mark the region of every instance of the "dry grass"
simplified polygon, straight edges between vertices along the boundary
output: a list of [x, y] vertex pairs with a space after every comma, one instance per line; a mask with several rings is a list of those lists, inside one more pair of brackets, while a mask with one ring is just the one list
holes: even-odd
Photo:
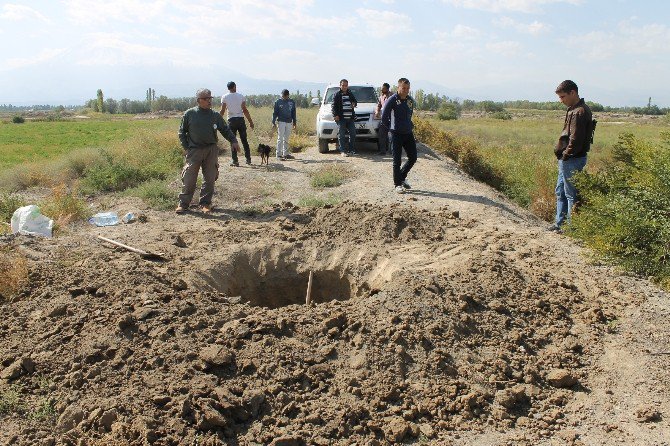
[[0, 298], [7, 299], [13, 297], [28, 280], [28, 268], [26, 258], [21, 254], [11, 250], [7, 246], [0, 249]]
[[338, 164], [329, 164], [318, 169], [311, 174], [311, 182], [312, 187], [319, 188], [336, 187], [342, 184], [354, 174], [351, 171], [347, 166]]
[[63, 184], [61, 184], [52, 188], [51, 193], [40, 206], [40, 208], [43, 214], [54, 220], [54, 224], [55, 228], [61, 228], [75, 221], [84, 220], [90, 216], [89, 210], [86, 204], [77, 194], [76, 185], [71, 188]]

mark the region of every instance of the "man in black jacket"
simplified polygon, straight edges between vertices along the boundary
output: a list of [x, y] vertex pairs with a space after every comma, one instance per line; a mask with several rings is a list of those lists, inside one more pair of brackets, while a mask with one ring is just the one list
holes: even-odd
[[[340, 81], [340, 90], [334, 96], [331, 108], [334, 119], [338, 126], [338, 149], [345, 157], [356, 153], [354, 144], [356, 135], [355, 122], [355, 115], [354, 108], [358, 105], [355, 97], [348, 87], [348, 82], [345, 78]], [[347, 131], [349, 134], [349, 147], [348, 152], [345, 148], [345, 140]]]
[[593, 123], [591, 110], [585, 103], [584, 99], [579, 97], [577, 84], [570, 80], [565, 80], [555, 89], [560, 101], [568, 107], [565, 118], [563, 130], [556, 145], [554, 152], [558, 160], [558, 177], [555, 191], [557, 200], [555, 223], [548, 229], [559, 232], [563, 224], [570, 221], [572, 210], [577, 200], [577, 190], [571, 180], [575, 173], [582, 171], [587, 161], [587, 154], [590, 149], [591, 137]]

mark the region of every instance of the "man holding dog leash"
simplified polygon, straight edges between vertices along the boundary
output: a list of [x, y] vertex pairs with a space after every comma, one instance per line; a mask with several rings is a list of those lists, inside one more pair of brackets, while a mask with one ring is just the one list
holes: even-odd
[[[251, 157], [249, 145], [247, 139], [247, 133], [245, 121], [245, 117], [249, 121], [249, 125], [252, 130], [254, 129], [254, 124], [246, 106], [245, 97], [241, 94], [236, 92], [236, 83], [231, 81], [226, 84], [230, 93], [223, 95], [221, 100], [222, 104], [220, 113], [222, 117], [227, 109], [228, 113], [228, 123], [231, 131], [237, 136], [238, 131], [243, 147], [247, 165], [251, 165]], [[237, 150], [231, 152], [232, 159], [231, 166], [239, 166]]]

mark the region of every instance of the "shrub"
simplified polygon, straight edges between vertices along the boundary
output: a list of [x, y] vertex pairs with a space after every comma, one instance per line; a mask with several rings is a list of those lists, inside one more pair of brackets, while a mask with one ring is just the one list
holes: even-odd
[[498, 111], [491, 113], [490, 117], [494, 119], [507, 120], [511, 120], [512, 118], [512, 114], [506, 110], [501, 110], [503, 111]]
[[298, 201], [297, 205], [301, 207], [315, 208], [329, 206], [333, 206], [340, 202], [342, 199], [331, 194], [326, 197], [308, 196], [301, 197]]
[[670, 198], [670, 132], [662, 134], [663, 140], [662, 144], [653, 144], [640, 140], [629, 134], [621, 135], [616, 152], [616, 159], [594, 174], [582, 173], [576, 177], [576, 183], [584, 204], [574, 216], [570, 232], [584, 241], [605, 259], [637, 274], [653, 277], [659, 282], [670, 286]]
[[[28, 269], [26, 260], [24, 256], [15, 250], [12, 250], [8, 247], [2, 247], [0, 250], [0, 299], [9, 299], [28, 281]], [[0, 394], [0, 413], [2, 413], [3, 402]]]
[[438, 119], [443, 120], [456, 120], [460, 117], [461, 113], [461, 107], [458, 103], [452, 102], [444, 103], [438, 108], [437, 115]]
[[177, 194], [173, 191], [161, 180], [154, 179], [143, 183], [134, 188], [125, 191], [127, 195], [139, 197], [149, 204], [153, 208], [159, 210], [169, 210], [175, 205], [177, 198]]
[[481, 153], [479, 145], [473, 140], [465, 137], [459, 137], [450, 132], [446, 132], [435, 127], [426, 120], [416, 118], [414, 130], [417, 139], [423, 143], [428, 145], [438, 152], [444, 154], [455, 161], [467, 173], [479, 180], [499, 189], [503, 183], [502, 173], [485, 159]]
[[317, 188], [336, 187], [342, 185], [347, 178], [351, 177], [351, 172], [345, 167], [337, 164], [333, 164], [320, 168], [311, 174], [311, 186]]
[[54, 220], [56, 228], [65, 226], [70, 223], [75, 221], [86, 220], [90, 215], [89, 209], [85, 202], [78, 196], [76, 188], [69, 189], [66, 185], [62, 184], [53, 188], [50, 195], [40, 204], [40, 208], [43, 214]]
[[19, 115], [17, 115], [12, 118], [12, 122], [16, 124], [20, 124], [25, 122], [25, 118]]
[[136, 187], [148, 180], [157, 179], [164, 180], [176, 173], [183, 165], [182, 148], [172, 132], [143, 132], [127, 140], [118, 143], [107, 149], [101, 151], [99, 158], [93, 160], [93, 164], [84, 169], [84, 178], [81, 185], [87, 190], [111, 192], [120, 191]]
[[297, 153], [295, 152], [300, 152], [304, 149], [314, 145], [315, 144], [314, 139], [304, 134], [300, 134], [296, 132], [290, 136], [289, 141], [289, 148], [290, 152]]
[[0, 195], [0, 221], [2, 222], [9, 223], [14, 212], [20, 207], [24, 206], [23, 201], [18, 197], [14, 195], [8, 194]]

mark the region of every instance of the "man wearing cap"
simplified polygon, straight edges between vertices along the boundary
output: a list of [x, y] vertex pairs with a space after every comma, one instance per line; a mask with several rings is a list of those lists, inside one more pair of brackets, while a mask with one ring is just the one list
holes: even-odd
[[[247, 139], [247, 134], [245, 118], [249, 121], [249, 126], [254, 130], [254, 125], [245, 103], [245, 97], [241, 94], [236, 92], [236, 83], [232, 81], [227, 84], [229, 93], [222, 96], [221, 102], [222, 102], [220, 114], [224, 116], [227, 109], [228, 114], [228, 124], [232, 132], [237, 136], [238, 132], [243, 147], [247, 165], [251, 165], [251, 157], [249, 145]], [[232, 159], [231, 166], [239, 166], [237, 151], [231, 151]]]
[[296, 106], [294, 101], [289, 98], [289, 91], [285, 88], [282, 92], [282, 97], [275, 102], [272, 119], [272, 123], [273, 129], [276, 125], [278, 132], [277, 141], [276, 156], [278, 160], [293, 159], [293, 157], [290, 153], [289, 148], [289, 138], [292, 128], [296, 129]]
[[199, 203], [203, 212], [207, 214], [212, 212], [212, 198], [214, 191], [214, 184], [218, 176], [218, 160], [217, 131], [221, 133], [225, 139], [231, 143], [231, 150], [236, 151], [240, 149], [236, 138], [220, 114], [212, 110], [212, 95], [210, 89], [199, 89], [196, 93], [197, 106], [187, 110], [182, 117], [179, 132], [179, 138], [184, 151], [185, 159], [185, 164], [182, 171], [182, 191], [179, 197], [179, 204], [175, 211], [180, 214], [188, 210], [195, 190], [199, 170], [202, 168], [203, 180], [200, 192]]

